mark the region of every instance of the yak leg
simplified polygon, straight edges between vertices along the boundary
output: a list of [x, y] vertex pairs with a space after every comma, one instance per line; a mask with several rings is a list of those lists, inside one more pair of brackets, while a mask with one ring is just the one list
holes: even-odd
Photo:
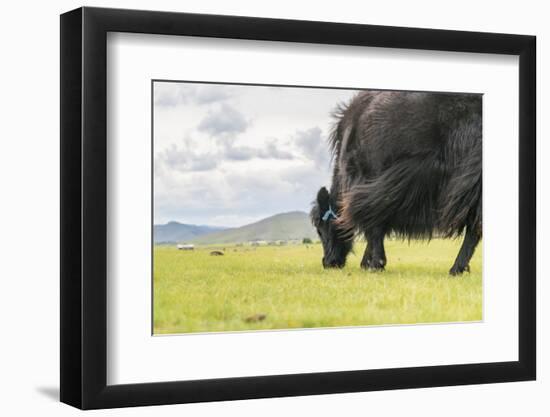
[[463, 243], [454, 264], [450, 270], [449, 274], [454, 276], [462, 274], [465, 271], [470, 272], [469, 264], [470, 260], [481, 237], [481, 236], [476, 227], [469, 226], [466, 228], [466, 232]]
[[367, 241], [367, 246], [361, 263], [361, 267], [372, 271], [383, 271], [386, 264], [386, 258], [384, 246], [384, 238], [385, 234], [380, 228], [371, 232], [366, 235]]
[[368, 269], [372, 263], [372, 254], [373, 250], [371, 242], [367, 239], [367, 246], [364, 253], [361, 263], [361, 268], [366, 269]]

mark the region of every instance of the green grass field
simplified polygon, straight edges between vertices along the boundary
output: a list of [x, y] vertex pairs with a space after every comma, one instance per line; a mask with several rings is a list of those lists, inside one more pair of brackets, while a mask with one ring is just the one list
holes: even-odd
[[[225, 246], [225, 256], [210, 256], [211, 247], [200, 247], [192, 251], [180, 251], [170, 246], [155, 246], [154, 254], [154, 334], [162, 334], [300, 328], [469, 321], [482, 320], [481, 244], [478, 248], [471, 263], [471, 273], [458, 278], [449, 277], [448, 273], [462, 240], [436, 240], [429, 242], [385, 241], [388, 264], [386, 272], [374, 273], [361, 270], [359, 266], [365, 244], [358, 244], [343, 270], [324, 270], [321, 266], [322, 248], [320, 244], [279, 246], [251, 247]], [[265, 315], [265, 319], [258, 321], [259, 315]]]

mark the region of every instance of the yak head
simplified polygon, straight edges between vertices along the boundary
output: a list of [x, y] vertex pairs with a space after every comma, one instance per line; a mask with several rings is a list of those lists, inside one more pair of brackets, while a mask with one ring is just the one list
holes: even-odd
[[326, 188], [322, 187], [319, 191], [310, 214], [311, 220], [319, 235], [323, 248], [324, 255], [322, 259], [322, 263], [324, 268], [335, 267], [340, 268], [344, 266], [348, 255], [352, 247], [352, 242], [342, 236], [342, 231], [338, 228], [337, 219], [337, 211], [336, 202], [331, 198], [330, 194]]

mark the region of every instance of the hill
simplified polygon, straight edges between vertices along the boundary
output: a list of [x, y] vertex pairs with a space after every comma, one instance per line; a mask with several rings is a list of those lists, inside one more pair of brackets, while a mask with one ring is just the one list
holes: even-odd
[[317, 233], [311, 224], [309, 217], [306, 213], [299, 211], [279, 214], [266, 218], [257, 222], [240, 227], [228, 229], [213, 233], [206, 234], [193, 239], [193, 243], [202, 244], [211, 244], [238, 243], [259, 240], [269, 241], [302, 239], [307, 237], [313, 239], [318, 239]]
[[169, 223], [161, 225], [154, 225], [154, 244], [163, 243], [173, 243], [190, 241], [198, 237], [203, 235], [221, 231], [227, 229], [222, 227], [203, 226], [197, 225], [184, 224], [174, 221], [169, 222]]

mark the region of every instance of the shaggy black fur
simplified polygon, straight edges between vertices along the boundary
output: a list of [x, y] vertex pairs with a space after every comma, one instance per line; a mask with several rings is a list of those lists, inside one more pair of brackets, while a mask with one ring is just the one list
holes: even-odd
[[352, 247], [353, 236], [363, 234], [368, 242], [361, 266], [373, 270], [385, 269], [386, 261], [383, 239], [389, 233], [408, 239], [431, 239], [434, 234], [445, 237], [457, 237], [465, 233], [464, 242], [450, 273], [456, 275], [468, 270], [468, 263], [481, 237], [482, 205], [482, 114], [481, 95], [436, 93], [368, 91], [360, 93], [346, 106], [341, 106], [334, 115], [338, 120], [329, 141], [333, 156], [333, 177], [330, 192], [323, 187], [319, 192], [311, 212], [311, 218], [320, 235], [324, 249], [323, 265], [342, 267]]

